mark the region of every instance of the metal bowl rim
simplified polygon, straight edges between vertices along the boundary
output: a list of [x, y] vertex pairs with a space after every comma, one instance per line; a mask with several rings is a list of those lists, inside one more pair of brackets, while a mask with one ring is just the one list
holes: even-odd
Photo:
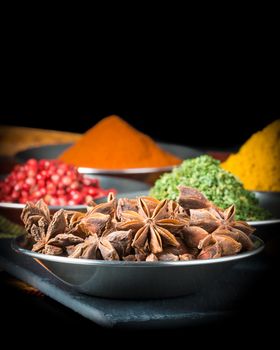
[[261, 252], [264, 248], [264, 243], [259, 237], [252, 235], [250, 236], [253, 238], [254, 242], [259, 244], [259, 246], [253, 250], [230, 256], [212, 259], [199, 260], [179, 261], [175, 261], [170, 262], [166, 261], [159, 261], [155, 262], [143, 261], [136, 262], [130, 261], [109, 261], [89, 259], [84, 259], [63, 257], [59, 256], [47, 255], [30, 251], [31, 250], [25, 249], [20, 247], [17, 242], [23, 239], [25, 235], [22, 235], [13, 239], [11, 242], [12, 249], [19, 253], [29, 256], [38, 260], [44, 260], [64, 264], [87, 265], [91, 265], [101, 267], [162, 267], [171, 266], [176, 267], [200, 265], [205, 265], [221, 263], [237, 260], [243, 259], [257, 254]]
[[176, 165], [173, 165], [161, 167], [153, 167], [133, 168], [113, 169], [90, 168], [86, 167], [78, 167], [78, 171], [83, 174], [108, 174], [108, 175], [112, 174], [116, 175], [123, 174], [147, 174], [161, 172], [165, 172], [170, 171], [175, 167], [179, 165], [180, 164]]
[[268, 194], [280, 196], [280, 191], [273, 191], [257, 190], [248, 190], [255, 193], [266, 194]]
[[268, 219], [270, 220], [254, 221], [247, 221], [248, 224], [252, 226], [267, 225], [274, 224], [278, 224], [280, 223], [280, 219]]

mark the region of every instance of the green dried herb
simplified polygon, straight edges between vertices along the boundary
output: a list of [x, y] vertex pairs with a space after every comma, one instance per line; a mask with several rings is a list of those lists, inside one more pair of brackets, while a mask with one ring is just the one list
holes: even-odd
[[4, 217], [0, 215], [0, 238], [11, 238], [16, 237], [22, 234], [26, 233], [24, 227], [17, 224], [13, 223]]
[[236, 206], [236, 220], [243, 220], [251, 221], [260, 220], [264, 220], [272, 216], [268, 212], [259, 206], [258, 200], [253, 192], [245, 190], [241, 182], [232, 174], [226, 171], [220, 167], [220, 162], [207, 155], [204, 155], [196, 158], [186, 160], [178, 167], [177, 167], [170, 173], [163, 174], [156, 182], [154, 186], [150, 191], [150, 195], [160, 200], [166, 198], [176, 200], [179, 193], [177, 186], [180, 184], [196, 188], [202, 192], [210, 200], [220, 207], [224, 209], [233, 204]]

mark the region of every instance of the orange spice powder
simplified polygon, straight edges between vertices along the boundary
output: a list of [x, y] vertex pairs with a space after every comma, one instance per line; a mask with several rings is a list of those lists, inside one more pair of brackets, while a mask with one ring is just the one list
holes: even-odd
[[138, 168], [143, 167], [158, 167], [179, 164], [182, 160], [164, 151], [148, 136], [138, 131], [118, 116], [113, 115], [103, 119], [85, 133], [82, 138], [64, 152], [59, 158], [63, 161], [77, 166], [105, 169]]

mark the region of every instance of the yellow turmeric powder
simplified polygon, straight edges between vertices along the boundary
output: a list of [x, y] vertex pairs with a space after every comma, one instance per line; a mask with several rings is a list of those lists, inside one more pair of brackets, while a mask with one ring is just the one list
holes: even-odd
[[136, 168], [145, 167], [159, 167], [179, 164], [182, 160], [164, 151], [148, 136], [140, 132], [119, 117], [114, 115], [103, 119], [93, 127], [86, 132], [81, 139], [63, 153], [59, 158], [63, 161], [77, 166], [105, 169]]
[[273, 191], [280, 191], [280, 119], [278, 119], [262, 130], [254, 134], [246, 141], [237, 154], [230, 155], [230, 156], [222, 165], [222, 167], [236, 175], [243, 183], [246, 189], [250, 190]]

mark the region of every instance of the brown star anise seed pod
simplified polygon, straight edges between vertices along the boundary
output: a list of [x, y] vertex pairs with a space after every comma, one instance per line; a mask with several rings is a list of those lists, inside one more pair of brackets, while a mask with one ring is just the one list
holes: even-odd
[[99, 240], [97, 234], [92, 234], [85, 239], [83, 243], [76, 245], [75, 249], [71, 249], [71, 254], [68, 256], [71, 258], [77, 258], [96, 259], [100, 259], [100, 255], [98, 250]]
[[192, 248], [197, 248], [201, 240], [210, 234], [206, 231], [206, 230], [198, 226], [188, 226], [186, 225], [182, 230], [182, 236], [184, 240], [187, 245], [188, 246]]
[[114, 216], [116, 209], [116, 199], [112, 195], [108, 195], [108, 202], [103, 203], [89, 207], [87, 212], [79, 221], [75, 226], [75, 230], [78, 232], [83, 232], [86, 236], [91, 235], [96, 233], [100, 237], [104, 231], [109, 229], [112, 225], [112, 219]]
[[58, 255], [62, 254], [65, 246], [70, 245], [81, 243], [82, 239], [81, 238], [73, 235], [68, 235], [64, 234], [66, 227], [66, 222], [63, 208], [54, 214], [46, 232], [42, 234], [39, 240], [34, 244], [32, 249], [33, 251], [42, 252], [48, 254]]
[[76, 245], [84, 240], [71, 234], [65, 234], [67, 227], [66, 212], [62, 209], [58, 211], [51, 217], [48, 206], [41, 200], [34, 204], [30, 202], [25, 206], [22, 214], [22, 218], [25, 223], [25, 227], [31, 240], [34, 242], [32, 250], [36, 252], [41, 252], [46, 254], [57, 255], [63, 254], [65, 247], [69, 245]]
[[138, 213], [134, 211], [126, 211], [122, 212], [121, 217], [122, 222], [118, 225], [118, 228], [126, 230], [131, 229], [135, 235], [131, 246], [140, 250], [139, 251], [143, 252], [147, 251], [155, 254], [161, 252], [163, 249], [163, 242], [167, 245], [180, 246], [173, 233], [177, 232], [186, 224], [177, 219], [172, 219], [168, 218], [168, 212], [167, 208], [168, 204], [167, 200], [159, 201], [154, 209], [149, 200], [139, 197], [137, 202], [138, 206]]
[[178, 186], [179, 191], [179, 195], [178, 202], [184, 209], [198, 209], [207, 208], [213, 206], [213, 203], [212, 203], [200, 192], [196, 189], [182, 185]]
[[[122, 217], [122, 213], [126, 211], [132, 211], [139, 212], [138, 199], [119, 198], [117, 206], [116, 215], [116, 216], [119, 221], [126, 220]], [[159, 202], [160, 201], [152, 197], [146, 196], [142, 196], [141, 198], [146, 202], [149, 207], [151, 214], [152, 214], [154, 210], [157, 206]]]
[[24, 224], [27, 225], [30, 218], [31, 217], [37, 216], [41, 218], [42, 217], [44, 217], [48, 223], [51, 221], [50, 214], [48, 207], [45, 202], [41, 199], [35, 204], [31, 202], [27, 202], [21, 214], [21, 218]]
[[[196, 199], [201, 205], [196, 205], [197, 209], [193, 209], [188, 206], [190, 217], [189, 226], [186, 226], [183, 230], [183, 236], [187, 244], [198, 247], [203, 250], [199, 256], [199, 258], [204, 257], [214, 257], [235, 254], [242, 250], [249, 250], [253, 249], [253, 243], [249, 236], [255, 229], [243, 221], [235, 221], [235, 206], [233, 205], [225, 210], [220, 209], [210, 202], [206, 200], [204, 196], [197, 191], [184, 186], [179, 186], [181, 202], [183, 206], [190, 203], [194, 203]], [[188, 197], [192, 198], [190, 201]]]
[[189, 215], [181, 205], [175, 201], [171, 200], [168, 201], [167, 209], [169, 217], [170, 218], [179, 220], [185, 223], [186, 225], [189, 224]]
[[24, 209], [21, 216], [26, 228], [28, 241], [34, 251], [46, 254], [61, 255], [78, 258], [113, 260], [140, 261], [173, 261], [197, 259], [207, 259], [236, 254], [243, 250], [249, 250], [253, 248], [253, 243], [249, 236], [255, 230], [244, 221], [235, 221], [235, 207], [232, 206], [225, 210], [219, 208], [209, 201], [197, 190], [180, 185], [180, 205], [177, 201], [166, 200], [160, 201], [150, 197], [140, 197], [136, 199], [124, 199], [116, 200], [111, 193], [106, 203], [98, 204], [93, 202], [86, 213], [64, 210], [59, 210], [52, 217], [47, 206], [42, 200], [35, 204], [29, 202]]
[[198, 258], [213, 258], [230, 255], [234, 255], [241, 251], [242, 247], [242, 244], [238, 242], [234, 239], [227, 235], [219, 234], [220, 235], [210, 234], [206, 237], [199, 243], [198, 248], [202, 250], [198, 256]]

